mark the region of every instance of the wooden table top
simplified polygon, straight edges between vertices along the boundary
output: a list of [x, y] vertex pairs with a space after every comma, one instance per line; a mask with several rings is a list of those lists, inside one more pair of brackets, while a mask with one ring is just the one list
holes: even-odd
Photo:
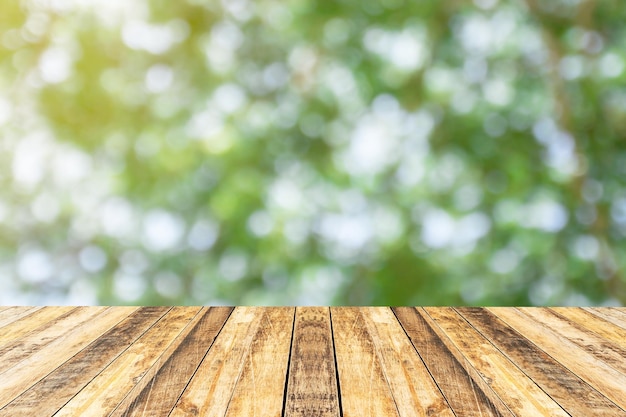
[[0, 307], [0, 417], [26, 416], [247, 416], [457, 416], [626, 416], [626, 308], [515, 308], [259, 307]]

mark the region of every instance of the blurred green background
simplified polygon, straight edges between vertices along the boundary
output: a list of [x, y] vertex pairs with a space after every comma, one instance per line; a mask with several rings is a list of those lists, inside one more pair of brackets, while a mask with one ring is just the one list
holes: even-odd
[[439, 1], [375, 0], [183, 0], [6, 0], [0, 7], [0, 304], [138, 304], [565, 305], [626, 305], [626, 8], [620, 0]]

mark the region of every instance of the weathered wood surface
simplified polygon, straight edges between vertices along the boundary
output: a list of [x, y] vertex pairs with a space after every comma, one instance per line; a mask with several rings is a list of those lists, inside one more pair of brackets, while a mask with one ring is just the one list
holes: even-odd
[[531, 308], [243, 307], [1, 307], [0, 312], [0, 417], [41, 416], [229, 416], [307, 417], [406, 416], [472, 417], [477, 416], [626, 416], [626, 308]]

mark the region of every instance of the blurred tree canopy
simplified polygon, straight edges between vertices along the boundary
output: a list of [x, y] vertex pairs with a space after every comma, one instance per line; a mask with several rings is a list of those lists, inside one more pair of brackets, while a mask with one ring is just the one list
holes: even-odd
[[526, 305], [565, 304], [622, 305], [626, 303], [626, 9], [619, 0], [498, 1], [312, 0], [135, 1], [113, 0], [7, 0], [0, 7], [0, 304], [209, 304]]

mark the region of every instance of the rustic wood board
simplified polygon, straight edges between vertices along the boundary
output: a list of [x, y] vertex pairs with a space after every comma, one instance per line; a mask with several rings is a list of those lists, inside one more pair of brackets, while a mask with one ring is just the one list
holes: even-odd
[[528, 316], [518, 309], [502, 308], [489, 308], [492, 312], [531, 342], [539, 347], [546, 353], [554, 358], [564, 366], [623, 410], [626, 410], [626, 376], [618, 372], [606, 363], [581, 349], [573, 342], [557, 333], [546, 324], [539, 321], [531, 320]]
[[39, 309], [19, 320], [13, 322], [4, 326], [0, 330], [0, 347], [15, 340], [19, 339], [31, 332], [43, 327], [52, 320], [68, 313], [75, 309], [77, 307], [50, 307], [43, 309]]
[[467, 417], [480, 416], [626, 416], [626, 308], [562, 308], [262, 307], [19, 307], [0, 307], [0, 417], [63, 416], [228, 416], [305, 417], [416, 416]]
[[232, 312], [232, 308], [224, 307], [205, 308], [194, 317], [171, 345], [167, 347], [156, 364], [151, 367], [113, 412], [110, 417], [147, 415], [156, 416], [165, 416], [169, 414], [207, 353], [226, 320]]
[[294, 322], [295, 308], [270, 308], [264, 309], [261, 324], [252, 341], [252, 346], [244, 360], [244, 368], [235, 389], [225, 416], [257, 416], [280, 417], [283, 409], [284, 389], [286, 381]]
[[162, 352], [180, 333], [192, 318], [197, 314], [199, 309], [191, 309], [176, 307], [169, 311], [148, 329], [144, 326], [138, 326], [140, 336], [123, 352], [103, 370], [96, 376], [54, 416], [59, 417], [65, 417], [102, 414], [109, 415], [143, 376], [151, 366], [158, 361]]
[[[166, 312], [167, 308], [144, 307], [134, 313], [104, 334], [90, 345], [74, 356], [60, 367], [56, 369], [15, 399], [0, 411], [1, 415], [30, 417], [34, 408], [41, 415], [52, 415], [74, 397], [88, 391], [82, 390], [85, 386], [93, 384], [94, 379], [100, 374], [104, 368], [108, 368], [114, 359], [136, 341], [138, 337]], [[59, 411], [61, 415], [72, 407], [67, 407]]]
[[[445, 335], [440, 336], [436, 325], [429, 316], [419, 313], [416, 309], [408, 307], [394, 308], [394, 312], [441, 391], [454, 411], [457, 417], [490, 416], [500, 416], [504, 414], [497, 410], [506, 407], [499, 400], [496, 406], [490, 400], [483, 390], [479, 389], [480, 383], [480, 377], [475, 370], [466, 370], [467, 365], [461, 354], [453, 354], [454, 348]], [[504, 415], [508, 415], [508, 411], [506, 409]]]
[[133, 312], [136, 308], [108, 308], [88, 320], [83, 321], [76, 327], [61, 334], [43, 348], [33, 353], [8, 367], [4, 372], [0, 373], [0, 381], [2, 381], [2, 389], [0, 389], [0, 407], [4, 407], [17, 396], [21, 394], [59, 366], [64, 363]]
[[311, 308], [297, 308], [293, 336], [288, 381], [286, 392], [285, 417], [307, 417], [311, 416], [326, 417], [340, 416], [332, 333], [329, 308]]
[[560, 355], [553, 357], [541, 349], [541, 345], [536, 345], [503, 321], [492, 312], [481, 308], [462, 308], [458, 310], [463, 317], [534, 381], [570, 415], [583, 417], [596, 415], [609, 416], [620, 416], [625, 415], [621, 409], [558, 361]]
[[383, 370], [373, 342], [359, 309], [350, 307], [332, 308], [332, 320], [339, 381], [341, 387], [343, 415], [347, 417], [360, 416], [372, 417], [379, 416], [395, 416], [399, 415], [390, 387]]
[[36, 311], [41, 309], [41, 307], [34, 307], [14, 306], [10, 306], [0, 311], [0, 329], [5, 326], [20, 319], [29, 315]]
[[175, 406], [170, 415], [176, 417], [180, 417], [192, 415], [220, 416], [225, 414], [231, 399], [233, 391], [241, 375], [245, 359], [251, 346], [252, 341], [262, 321], [263, 316], [261, 308], [253, 307], [240, 307], [233, 311], [211, 348], [197, 369]]

